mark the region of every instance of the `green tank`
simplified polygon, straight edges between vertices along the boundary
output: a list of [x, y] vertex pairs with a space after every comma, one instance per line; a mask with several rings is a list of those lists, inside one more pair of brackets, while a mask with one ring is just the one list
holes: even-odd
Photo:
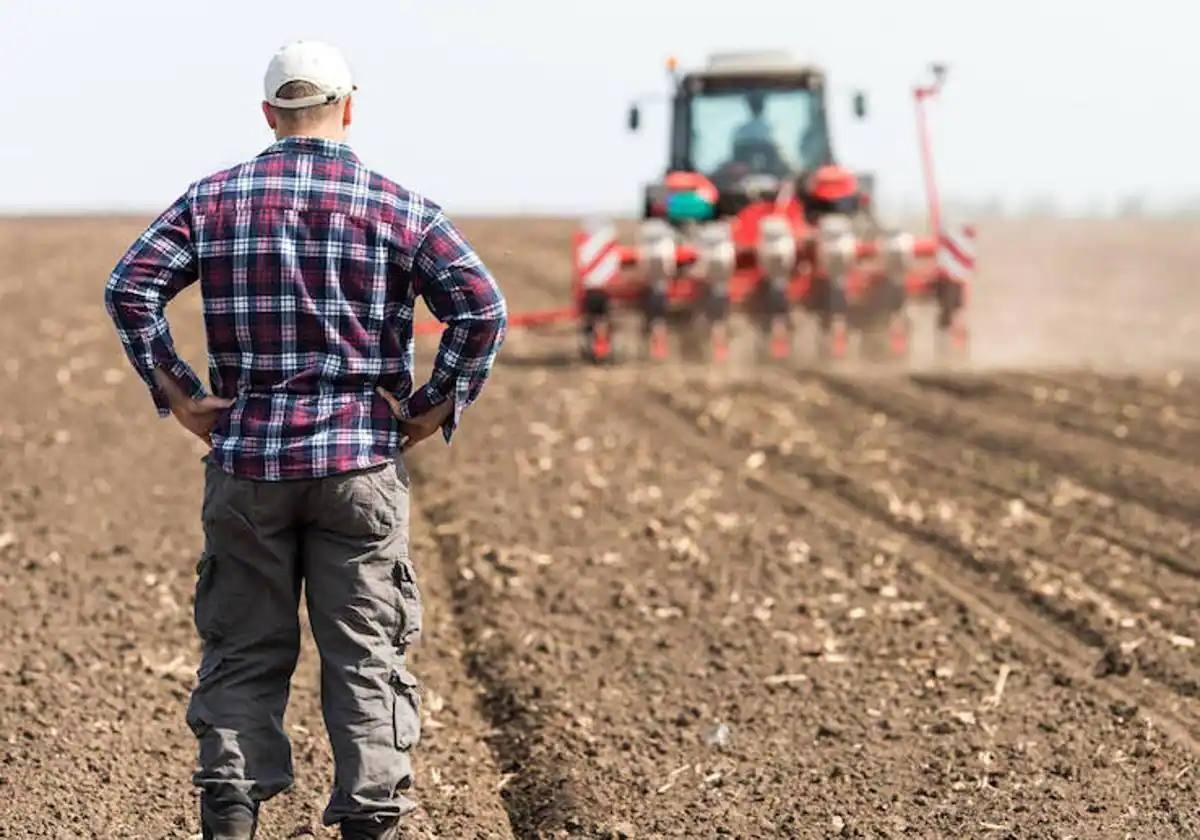
[[669, 220], [675, 222], [698, 221], [705, 221], [714, 217], [715, 209], [714, 204], [695, 191], [673, 193], [667, 200], [666, 214]]

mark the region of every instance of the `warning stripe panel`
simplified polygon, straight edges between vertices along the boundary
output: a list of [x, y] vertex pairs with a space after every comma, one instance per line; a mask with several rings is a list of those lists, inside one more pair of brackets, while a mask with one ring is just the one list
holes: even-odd
[[976, 254], [973, 229], [965, 226], [953, 231], [945, 230], [941, 231], [938, 238], [939, 243], [937, 263], [950, 277], [963, 283], [970, 278], [974, 271]]
[[940, 238], [944, 242], [953, 247], [966, 258], [974, 258], [976, 254], [976, 247], [974, 236], [966, 228], [953, 231], [943, 231]]
[[607, 247], [601, 250], [596, 257], [588, 262], [582, 262], [577, 263], [577, 271], [581, 276], [585, 276], [592, 272], [597, 266], [606, 261], [614, 254], [620, 255], [615, 241], [610, 243]]
[[621, 265], [621, 256], [615, 247], [610, 249], [602, 258], [582, 274], [582, 280], [585, 288], [599, 288], [606, 284], [619, 273]]
[[959, 243], [947, 236], [943, 236], [940, 241], [940, 251], [947, 253], [960, 263], [968, 267], [974, 267], [974, 256], [973, 252], [965, 251]]
[[616, 242], [615, 230], [611, 228], [604, 228], [589, 234], [579, 247], [577, 253], [576, 264], [581, 273], [585, 273], [607, 249], [611, 248]]
[[973, 236], [959, 232], [951, 234], [951, 241], [965, 254], [971, 257], [975, 257], [977, 252], [977, 248], [975, 240]]

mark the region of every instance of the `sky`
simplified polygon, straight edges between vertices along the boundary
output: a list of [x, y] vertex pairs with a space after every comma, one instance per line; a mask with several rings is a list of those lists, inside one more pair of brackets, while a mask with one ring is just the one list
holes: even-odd
[[[884, 205], [916, 204], [923, 195], [910, 89], [931, 60], [949, 64], [949, 80], [931, 115], [937, 170], [944, 194], [966, 200], [999, 199], [1013, 207], [1048, 198], [1067, 208], [1110, 207], [1131, 194], [1165, 205], [1200, 196], [1200, 99], [1194, 91], [1200, 78], [1200, 7], [1186, 0], [941, 0], [809, 2], [802, 0], [607, 0], [338, 0], [160, 2], [156, 0], [0, 0], [0, 212], [109, 210], [147, 212], [161, 209], [197, 178], [256, 154], [273, 140], [259, 112], [263, 71], [274, 50], [300, 37], [330, 41], [346, 52], [360, 87], [351, 142], [365, 163], [458, 213], [633, 212], [643, 183], [663, 174], [668, 128], [663, 105], [649, 105], [640, 134], [628, 134], [624, 115], [631, 98], [668, 94], [667, 57], [698, 67], [713, 50], [784, 49], [827, 70], [836, 156], [855, 170], [875, 172]], [[849, 100], [859, 88], [869, 96], [870, 118], [854, 121]]]

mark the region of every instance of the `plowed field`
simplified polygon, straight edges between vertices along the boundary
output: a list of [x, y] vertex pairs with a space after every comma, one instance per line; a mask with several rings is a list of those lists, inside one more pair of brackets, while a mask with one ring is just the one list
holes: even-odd
[[[1196, 233], [1145, 224], [1140, 236], [1115, 226], [1068, 224], [1050, 231], [1007, 224], [984, 236], [985, 282], [974, 299], [977, 367], [960, 372], [815, 369], [801, 363], [709, 369], [693, 364], [577, 366], [569, 333], [513, 334], [485, 398], [469, 412], [452, 448], [426, 443], [412, 454], [415, 554], [429, 623], [412, 665], [426, 687], [414, 837], [791, 837], [1200, 838], [1200, 289], [1193, 285]], [[103, 281], [141, 219], [0, 221], [0, 838], [188, 838], [198, 831], [189, 779], [192, 744], [182, 713], [198, 659], [189, 611], [199, 534], [200, 445], [154, 415], [147, 394], [126, 366], [100, 301]], [[295, 747], [297, 786], [267, 806], [260, 838], [333, 837], [318, 825], [332, 767], [320, 717], [315, 650], [307, 640], [287, 722]], [[505, 286], [512, 309], [560, 305], [565, 291], [567, 222], [495, 220], [464, 225]], [[191, 289], [170, 308], [177, 342], [203, 368], [199, 296]]]

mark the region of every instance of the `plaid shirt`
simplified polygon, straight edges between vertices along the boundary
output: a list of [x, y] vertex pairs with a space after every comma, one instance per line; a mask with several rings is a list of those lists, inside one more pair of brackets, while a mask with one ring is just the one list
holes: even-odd
[[[197, 375], [177, 356], [164, 312], [165, 305], [184, 288], [200, 279], [208, 342], [212, 393], [236, 400], [213, 429], [212, 459], [229, 474], [264, 480], [311, 478], [372, 466], [394, 457], [399, 444], [399, 426], [375, 386], [387, 387], [403, 401], [406, 417], [416, 416], [448, 398], [455, 407], [443, 430], [447, 441], [488, 376], [506, 328], [506, 306], [494, 279], [437, 206], [365, 168], [346, 145], [315, 138], [286, 138], [255, 159], [197, 182], [143, 233], [114, 269], [105, 291], [106, 305], [132, 363], [149, 387], [161, 416], [170, 412], [164, 395], [152, 380], [155, 367], [163, 367], [196, 398], [206, 393]], [[416, 295], [420, 295], [436, 318], [446, 324], [430, 381], [414, 391], [412, 322]]]

